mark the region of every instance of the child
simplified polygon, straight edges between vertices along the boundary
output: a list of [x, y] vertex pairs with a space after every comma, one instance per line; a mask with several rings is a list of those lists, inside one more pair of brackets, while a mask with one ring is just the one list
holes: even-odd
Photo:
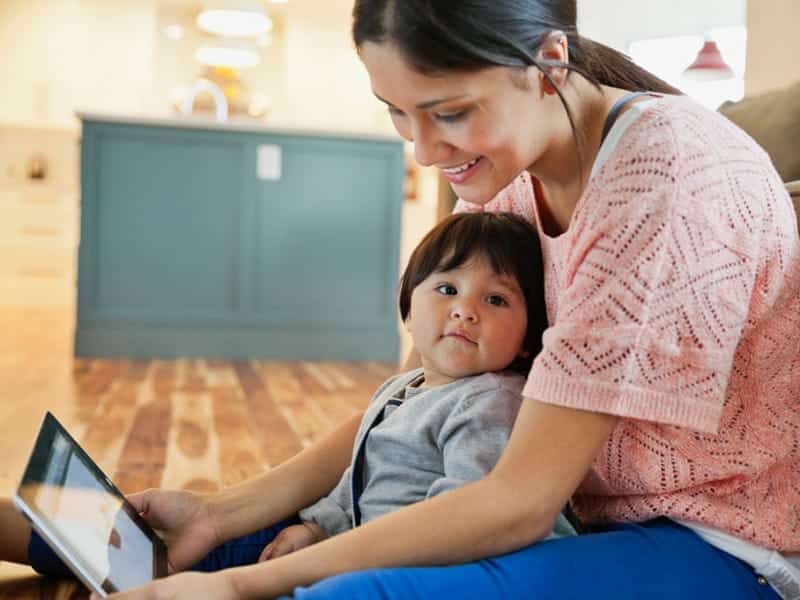
[[[415, 249], [402, 278], [399, 295], [399, 310], [420, 357], [422, 367], [389, 379], [376, 392], [362, 420], [356, 439], [351, 464], [330, 494], [298, 512], [298, 516], [261, 531], [221, 545], [192, 569], [210, 572], [278, 557], [342, 532], [397, 509], [482, 478], [494, 467], [506, 444], [522, 400], [521, 391], [534, 356], [539, 352], [546, 321], [540, 247], [536, 232], [525, 220], [512, 214], [467, 213], [450, 216], [434, 228]], [[30, 563], [42, 573], [63, 574], [67, 571], [34, 533], [29, 546]], [[561, 515], [551, 536], [575, 534], [567, 519]]]
[[[539, 350], [546, 321], [540, 252], [537, 235], [527, 222], [511, 214], [454, 214], [435, 227], [414, 250], [402, 279], [399, 297], [400, 312], [422, 362], [422, 368], [393, 377], [378, 389], [362, 420], [357, 436], [351, 464], [332, 493], [298, 513], [302, 522], [283, 529], [261, 554], [260, 561], [281, 556], [342, 532], [391, 511], [483, 477], [494, 467], [506, 444], [521, 401], [521, 391], [533, 357]], [[555, 528], [559, 534], [574, 533], [563, 516]]]

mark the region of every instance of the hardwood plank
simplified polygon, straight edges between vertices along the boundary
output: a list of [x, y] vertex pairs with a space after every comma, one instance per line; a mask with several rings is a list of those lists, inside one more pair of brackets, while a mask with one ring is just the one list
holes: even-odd
[[241, 392], [237, 389], [229, 387], [212, 388], [210, 392], [212, 400], [214, 425], [219, 441], [219, 461], [221, 484], [225, 487], [237, 484], [262, 472], [269, 467], [262, 455], [259, 440], [263, 436], [249, 417], [249, 406]]
[[156, 396], [152, 402], [138, 408], [135, 414], [132, 426], [125, 442], [118, 464], [116, 475], [116, 483], [123, 493], [130, 493], [161, 485], [162, 474], [166, 460], [166, 448], [171, 416], [170, 398], [162, 393]]
[[291, 427], [304, 446], [308, 445], [331, 428], [331, 422], [319, 409], [311, 399], [315, 394], [324, 393], [324, 389], [315, 378], [311, 377], [301, 365], [294, 363], [283, 363], [275, 361], [271, 361], [260, 364], [260, 370], [264, 375], [264, 379], [276, 403], [281, 409]]
[[303, 447], [303, 442], [278, 408], [269, 390], [264, 386], [264, 382], [250, 363], [236, 362], [234, 367], [252, 419], [259, 434], [261, 448], [264, 459], [269, 465], [274, 466], [281, 463], [295, 454]]

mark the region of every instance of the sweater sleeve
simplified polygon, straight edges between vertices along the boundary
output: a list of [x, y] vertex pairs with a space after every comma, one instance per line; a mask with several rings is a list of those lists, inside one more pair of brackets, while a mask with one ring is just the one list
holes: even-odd
[[[336, 487], [327, 495], [321, 498], [314, 504], [298, 512], [299, 517], [305, 521], [312, 521], [321, 527], [329, 537], [351, 529], [353, 525], [353, 502], [351, 486], [353, 463], [346, 469]], [[401, 385], [421, 374], [421, 368], [407, 373], [393, 376], [388, 379], [377, 389], [370, 402], [370, 406], [364, 414], [356, 439], [360, 438], [362, 433], [370, 424], [369, 414], [371, 409], [382, 406], [386, 396], [396, 384]]]
[[736, 349], [747, 318], [755, 277], [759, 239], [760, 204], [744, 197], [727, 175], [725, 161], [693, 134], [692, 122], [673, 124], [653, 110], [634, 124], [604, 166], [589, 183], [566, 235], [570, 236], [555, 322], [543, 337], [543, 351], [537, 356], [523, 394], [544, 402], [711, 432], [717, 432]]
[[457, 404], [440, 429], [437, 439], [437, 444], [443, 456], [444, 475], [432, 483], [427, 493], [429, 498], [482, 478], [492, 470], [503, 452], [508, 440], [521, 403], [521, 395], [508, 389], [497, 387], [464, 398]]
[[347, 468], [339, 482], [332, 492], [318, 500], [315, 504], [299, 511], [298, 515], [304, 521], [312, 521], [321, 527], [329, 537], [346, 531], [352, 528], [352, 500], [350, 486], [352, 466]]

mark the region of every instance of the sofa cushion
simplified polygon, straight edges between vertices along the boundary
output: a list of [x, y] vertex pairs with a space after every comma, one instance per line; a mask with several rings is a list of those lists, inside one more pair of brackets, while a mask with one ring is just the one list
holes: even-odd
[[718, 110], [744, 130], [769, 154], [778, 172], [784, 181], [800, 180], [800, 81], [786, 88], [743, 99], [737, 102], [726, 102]]

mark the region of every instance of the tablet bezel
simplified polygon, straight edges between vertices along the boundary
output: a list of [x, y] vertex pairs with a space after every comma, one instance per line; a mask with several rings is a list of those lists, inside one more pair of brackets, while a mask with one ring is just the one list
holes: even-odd
[[49, 410], [45, 416], [36, 439], [23, 475], [13, 497], [14, 504], [30, 522], [32, 526], [69, 568], [87, 587], [104, 598], [109, 594], [119, 590], [107, 590], [103, 588], [103, 581], [95, 581], [93, 577], [83, 569], [81, 563], [69, 548], [63, 544], [58, 533], [53, 532], [45, 519], [45, 515], [35, 507], [29, 505], [20, 494], [22, 486], [28, 482], [42, 481], [42, 473], [38, 470], [46, 461], [39, 458], [49, 456], [52, 445], [57, 435], [61, 435], [67, 441], [101, 487], [122, 501], [121, 507], [153, 545], [153, 579], [166, 576], [168, 572], [166, 545], [112, 482], [55, 417]]

